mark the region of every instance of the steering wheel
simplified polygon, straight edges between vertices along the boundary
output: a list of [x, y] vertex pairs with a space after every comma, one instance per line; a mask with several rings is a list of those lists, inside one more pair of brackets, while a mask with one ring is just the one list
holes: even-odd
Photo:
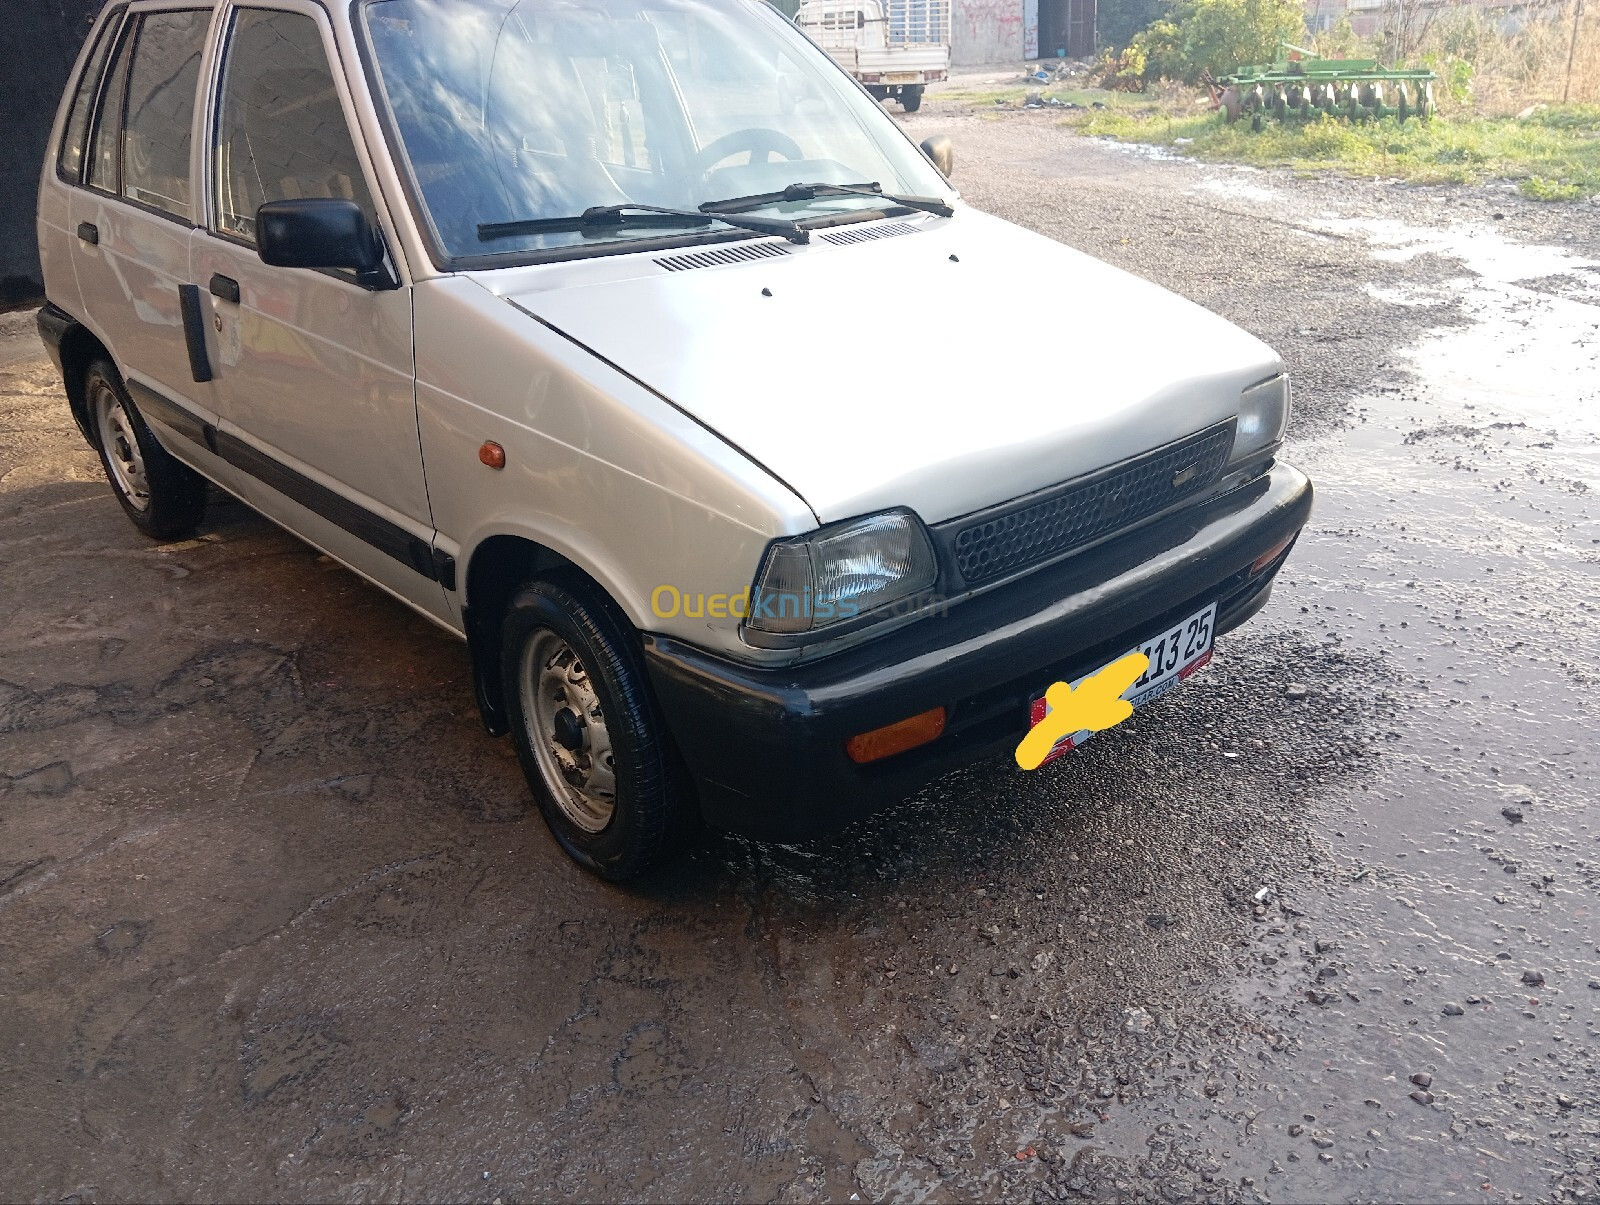
[[712, 169], [724, 160], [739, 153], [748, 153], [750, 164], [770, 162], [775, 156], [787, 160], [798, 160], [805, 157], [802, 149], [795, 141], [780, 131], [767, 128], [747, 128], [719, 137], [700, 150], [695, 159], [695, 167], [703, 179], [709, 176]]

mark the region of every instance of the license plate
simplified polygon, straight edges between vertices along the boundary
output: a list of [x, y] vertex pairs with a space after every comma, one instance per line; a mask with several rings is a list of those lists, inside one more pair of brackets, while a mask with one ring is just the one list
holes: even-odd
[[885, 83], [900, 84], [917, 82], [919, 77], [917, 72], [888, 72], [881, 77]]
[[[1214, 602], [1185, 620], [1135, 645], [1124, 654], [1145, 653], [1150, 667], [1121, 696], [1138, 708], [1166, 694], [1208, 662], [1212, 655], [1213, 624], [1216, 607]], [[1091, 730], [1084, 730], [1062, 737], [1040, 764], [1047, 764], [1082, 744], [1094, 734]], [[1031, 701], [1030, 728], [1041, 722], [1049, 711], [1045, 696], [1041, 694]], [[1096, 671], [1084, 675], [1070, 684], [1075, 689]]]

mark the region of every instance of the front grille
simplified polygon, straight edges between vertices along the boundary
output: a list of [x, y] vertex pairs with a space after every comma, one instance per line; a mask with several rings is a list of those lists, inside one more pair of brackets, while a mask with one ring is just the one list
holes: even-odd
[[953, 543], [957, 567], [968, 585], [976, 585], [1043, 562], [1137, 522], [1205, 489], [1220, 477], [1233, 443], [1233, 421], [1229, 420], [1106, 470], [997, 507], [959, 522]]

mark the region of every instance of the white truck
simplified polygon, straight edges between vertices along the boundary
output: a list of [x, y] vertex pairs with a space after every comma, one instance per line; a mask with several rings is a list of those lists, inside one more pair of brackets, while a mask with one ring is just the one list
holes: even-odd
[[794, 19], [804, 32], [880, 101], [895, 98], [907, 113], [918, 110], [926, 84], [947, 79], [950, 62], [951, 0], [803, 0]]

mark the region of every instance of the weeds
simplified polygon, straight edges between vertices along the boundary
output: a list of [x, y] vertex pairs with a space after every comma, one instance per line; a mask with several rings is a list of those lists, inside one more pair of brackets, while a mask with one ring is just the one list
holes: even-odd
[[1072, 113], [1063, 121], [1088, 135], [1178, 147], [1200, 159], [1288, 167], [1302, 171], [1338, 169], [1352, 175], [1440, 183], [1474, 183], [1496, 178], [1516, 181], [1524, 194], [1535, 199], [1569, 201], [1600, 194], [1600, 105], [1550, 107], [1521, 120], [1513, 118], [1468, 118], [1400, 123], [1392, 118], [1355, 124], [1320, 116], [1307, 122], [1269, 122], [1257, 133], [1243, 123], [1228, 126], [1215, 113], [1167, 113], [1147, 106], [1141, 110], [1126, 109]]

